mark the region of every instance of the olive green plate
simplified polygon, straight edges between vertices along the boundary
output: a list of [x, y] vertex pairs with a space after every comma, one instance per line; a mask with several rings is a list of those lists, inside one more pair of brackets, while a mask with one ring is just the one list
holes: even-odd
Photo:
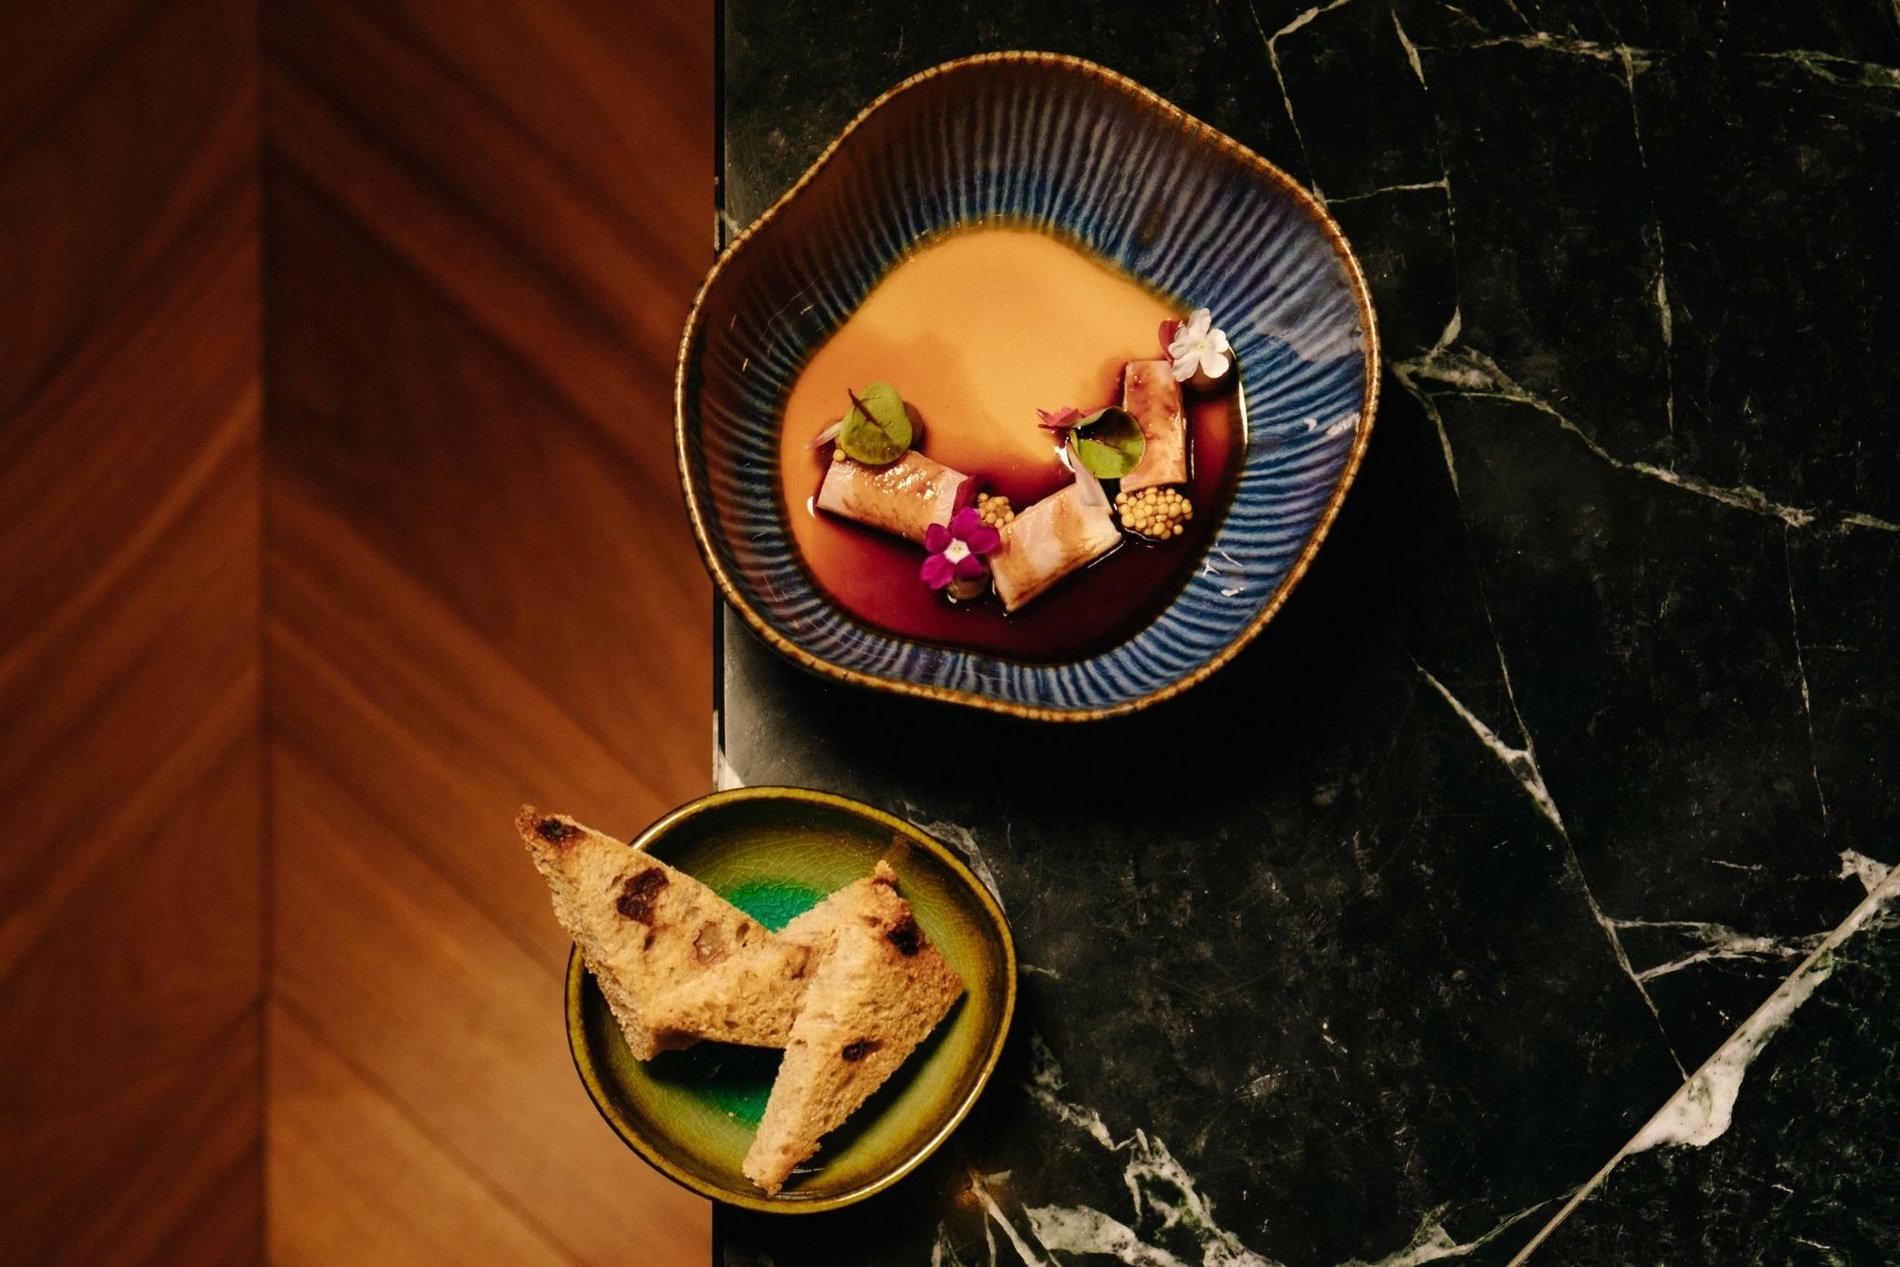
[[631, 844], [703, 881], [773, 930], [832, 891], [869, 874], [880, 857], [891, 863], [918, 922], [965, 983], [966, 994], [933, 1033], [879, 1091], [824, 1143], [776, 1197], [768, 1197], [740, 1172], [779, 1063], [779, 1051], [705, 1043], [643, 1063], [632, 1059], [616, 1022], [577, 952], [570, 957], [565, 997], [569, 1042], [578, 1072], [601, 1115], [629, 1146], [676, 1182], [714, 1199], [765, 1212], [802, 1213], [836, 1209], [887, 1187], [933, 1152], [968, 1112], [996, 1066], [1017, 997], [1015, 949], [1003, 913], [981, 881], [944, 845], [900, 819], [847, 798], [803, 789], [760, 787], [713, 794], [680, 807], [650, 826]]

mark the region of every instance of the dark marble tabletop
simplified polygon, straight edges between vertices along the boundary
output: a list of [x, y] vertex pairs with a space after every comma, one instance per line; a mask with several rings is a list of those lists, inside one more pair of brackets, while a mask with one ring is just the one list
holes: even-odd
[[[1043, 728], [830, 686], [784, 665], [727, 616], [721, 656], [721, 780], [828, 787], [906, 815], [964, 850], [1006, 905], [1023, 957], [1021, 1006], [1008, 1056], [973, 1117], [917, 1175], [850, 1212], [798, 1220], [717, 1211], [724, 1264], [1259, 1263], [1900, 1263], [1900, 921], [1885, 909], [1900, 863], [1900, 598], [1900, 5], [1401, 0], [876, 4], [728, 0], [724, 9], [722, 229], [729, 234], [770, 205], [860, 107], [907, 73], [970, 52], [1022, 46], [1080, 54], [1121, 70], [1264, 154], [1321, 195], [1367, 267], [1390, 368], [1365, 467], [1311, 573], [1249, 651], [1208, 683], [1148, 713], [1090, 727]], [[1137, 766], [1152, 795], [1116, 795]]]

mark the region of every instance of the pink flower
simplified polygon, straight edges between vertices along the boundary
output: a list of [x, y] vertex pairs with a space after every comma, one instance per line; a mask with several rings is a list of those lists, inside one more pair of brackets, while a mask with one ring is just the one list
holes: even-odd
[[1040, 409], [1036, 410], [1041, 420], [1039, 426], [1052, 431], [1063, 432], [1070, 428], [1080, 416], [1080, 411], [1072, 407], [1064, 407], [1053, 412]]
[[932, 590], [943, 590], [954, 580], [973, 581], [986, 576], [988, 569], [981, 556], [994, 552], [1002, 544], [999, 531], [983, 523], [975, 507], [966, 507], [956, 512], [948, 526], [933, 524], [927, 528], [924, 545], [929, 553], [921, 568], [920, 577]]

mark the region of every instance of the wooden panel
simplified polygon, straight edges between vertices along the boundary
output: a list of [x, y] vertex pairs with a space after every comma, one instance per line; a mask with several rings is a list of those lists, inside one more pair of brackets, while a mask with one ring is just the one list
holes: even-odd
[[0, 1243], [9, 1262], [253, 1262], [262, 1253], [259, 557], [259, 279], [256, 81], [249, 7], [201, 0], [150, 5], [98, 4], [59, 22], [48, 4], [9, 5], [0, 19], [10, 69], [0, 90], [0, 507], [0, 788], [14, 821], [13, 848], [0, 855], [0, 1119]]
[[[294, 1010], [279, 1005], [272, 1014], [272, 1118], [274, 1206], [295, 1206], [296, 1216], [281, 1220], [272, 1259], [280, 1267], [335, 1264], [343, 1253], [353, 1265], [454, 1262], [465, 1267], [534, 1267], [575, 1261], [532, 1222], [443, 1155], [444, 1144], [413, 1116], [399, 1108], [365, 1072], [336, 1053]], [[299, 1205], [300, 1198], [321, 1192], [325, 1200]]]
[[692, 1263], [709, 1257], [708, 1208], [640, 1163], [597, 1118], [570, 1066], [559, 999], [567, 943], [509, 822], [521, 800], [563, 807], [626, 835], [710, 783], [710, 594], [685, 526], [670, 455], [671, 362], [692, 290], [710, 258], [711, 13], [658, 4], [290, 0], [266, 9], [268, 574], [275, 922], [270, 1155], [271, 1253], [278, 1261]]
[[[0, 219], [8, 249], [0, 254], [0, 294], [6, 295], [5, 358], [0, 359], [0, 417], [18, 410], [57, 370], [79, 366], [96, 328], [124, 304], [140, 302], [139, 287], [207, 236], [222, 240], [221, 229], [200, 222], [218, 217], [255, 187], [257, 124], [251, 22], [247, 6], [215, 0], [177, 0], [164, 4], [131, 40], [115, 44], [104, 63], [54, 115], [27, 125], [15, 151], [0, 140]], [[255, 343], [254, 324], [243, 336]]]

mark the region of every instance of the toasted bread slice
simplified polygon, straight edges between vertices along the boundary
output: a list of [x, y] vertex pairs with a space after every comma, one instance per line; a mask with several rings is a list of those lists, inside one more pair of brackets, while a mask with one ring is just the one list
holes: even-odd
[[775, 1047], [786, 1045], [813, 949], [807, 944], [783, 942], [693, 877], [568, 818], [523, 807], [515, 824], [551, 891], [556, 917], [575, 941], [622, 1028], [633, 1056], [640, 1061], [704, 1038], [747, 1045]]
[[817, 954], [756, 1138], [743, 1163], [743, 1172], [769, 1194], [777, 1194], [795, 1166], [816, 1152], [820, 1138], [838, 1126], [896, 1071], [963, 993], [963, 983], [915, 922], [910, 906], [895, 890], [896, 874], [880, 861], [873, 875], [841, 889], [784, 928], [781, 939], [812, 944]]

